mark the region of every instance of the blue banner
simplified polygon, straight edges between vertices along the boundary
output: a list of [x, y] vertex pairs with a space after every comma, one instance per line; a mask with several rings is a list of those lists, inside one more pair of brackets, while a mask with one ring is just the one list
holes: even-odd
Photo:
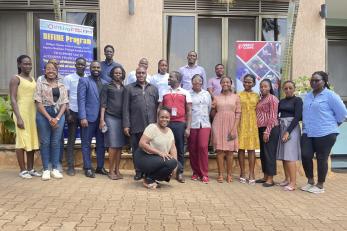
[[66, 23], [46, 20], [40, 19], [40, 63], [41, 71], [43, 70], [45, 65], [49, 59], [56, 59], [59, 63], [59, 74], [65, 76], [75, 72], [75, 59], [79, 57], [84, 57], [87, 61], [88, 65], [93, 59], [93, 27], [86, 26]]

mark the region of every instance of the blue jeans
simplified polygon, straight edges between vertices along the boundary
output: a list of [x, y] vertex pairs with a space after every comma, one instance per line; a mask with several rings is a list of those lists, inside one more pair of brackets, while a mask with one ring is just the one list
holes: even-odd
[[[37, 112], [36, 121], [39, 135], [40, 143], [40, 150], [43, 167], [44, 170], [48, 170], [48, 165], [51, 161], [53, 169], [57, 169], [59, 164], [59, 160], [61, 144], [61, 138], [64, 124], [65, 120], [65, 116], [63, 115], [58, 122], [58, 128], [53, 128], [50, 124], [47, 118], [39, 112]], [[45, 109], [49, 115], [54, 119], [58, 113], [57, 111], [56, 113], [53, 106], [46, 106]]]
[[88, 127], [84, 128], [82, 126], [81, 131], [81, 138], [82, 150], [84, 169], [87, 170], [92, 168], [91, 157], [91, 146], [92, 138], [95, 137], [96, 139], [96, 150], [97, 164], [97, 168], [100, 169], [104, 167], [105, 150], [104, 145], [104, 135], [99, 128], [99, 118], [98, 120], [94, 122], [89, 122], [88, 120]]
[[185, 162], [184, 158], [184, 154], [185, 136], [185, 129], [186, 125], [185, 122], [170, 122], [168, 126], [172, 131], [174, 135], [175, 143], [177, 151], [177, 155], [178, 165], [177, 172], [179, 173], [183, 173], [184, 169], [184, 162]]

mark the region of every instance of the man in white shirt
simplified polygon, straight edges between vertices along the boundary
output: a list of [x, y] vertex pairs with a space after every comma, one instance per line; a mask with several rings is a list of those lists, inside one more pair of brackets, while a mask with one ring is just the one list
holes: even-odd
[[66, 111], [66, 115], [68, 126], [68, 139], [66, 155], [67, 165], [68, 165], [67, 174], [71, 176], [75, 175], [74, 162], [75, 157], [74, 156], [74, 146], [76, 138], [76, 132], [79, 125], [78, 113], [77, 92], [77, 88], [80, 78], [87, 77], [85, 73], [86, 65], [86, 60], [82, 57], [78, 57], [75, 62], [76, 72], [72, 74], [66, 76], [63, 80], [65, 87], [68, 91], [69, 101], [68, 107]]
[[[125, 86], [130, 84], [136, 82], [137, 78], [136, 77], [136, 71], [131, 71], [127, 77], [124, 81], [124, 84]], [[140, 67], [140, 66], [145, 68], [147, 72], [148, 66], [149, 65], [148, 62], [147, 58], [142, 58], [139, 60], [138, 67]], [[151, 77], [152, 76], [147, 73], [146, 80], [149, 84], [151, 78]]]

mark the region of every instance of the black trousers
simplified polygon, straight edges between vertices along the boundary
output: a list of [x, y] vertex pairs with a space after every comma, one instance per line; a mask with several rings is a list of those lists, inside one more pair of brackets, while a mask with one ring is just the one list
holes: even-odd
[[138, 168], [136, 164], [135, 159], [136, 152], [134, 152], [138, 149], [139, 145], [139, 142], [143, 134], [143, 132], [138, 132], [140, 133], [135, 133], [131, 134], [130, 138], [130, 142], [132, 151], [133, 159], [134, 169], [135, 167], [135, 172], [141, 172]]
[[168, 180], [173, 170], [176, 168], [177, 164], [177, 160], [173, 159], [167, 160], [164, 161], [164, 159], [158, 155], [152, 154], [148, 154], [141, 149], [139, 148], [135, 151], [135, 155], [134, 157], [136, 165], [139, 169], [139, 170], [145, 174], [147, 183], [152, 183], [157, 180], [157, 181], [161, 181]]
[[317, 162], [318, 180], [319, 183], [324, 183], [327, 174], [328, 168], [328, 158], [332, 148], [336, 141], [337, 135], [338, 134], [334, 133], [326, 136], [320, 137], [308, 137], [307, 134], [303, 134], [301, 140], [301, 148], [302, 162], [306, 177], [310, 179], [314, 177], [313, 170], [313, 162], [314, 152], [316, 155]]
[[276, 157], [278, 141], [280, 134], [280, 130], [279, 126], [276, 126], [272, 128], [270, 134], [268, 143], [264, 143], [263, 138], [264, 131], [266, 130], [266, 127], [262, 127], [258, 128], [259, 133], [260, 151], [260, 156], [262, 168], [263, 173], [269, 176], [273, 176], [276, 175]]
[[177, 173], [183, 173], [184, 169], [184, 165], [185, 161], [184, 157], [185, 145], [185, 133], [186, 123], [184, 122], [170, 122], [168, 126], [172, 131], [174, 135], [175, 143], [177, 151], [178, 169]]
[[77, 128], [81, 125], [79, 125], [78, 113], [73, 111], [69, 110], [69, 112], [73, 119], [72, 121], [68, 121], [68, 117], [67, 116], [65, 117], [68, 125], [68, 139], [66, 153], [66, 158], [67, 164], [69, 168], [73, 168], [75, 163], [75, 159], [74, 148], [76, 137]]

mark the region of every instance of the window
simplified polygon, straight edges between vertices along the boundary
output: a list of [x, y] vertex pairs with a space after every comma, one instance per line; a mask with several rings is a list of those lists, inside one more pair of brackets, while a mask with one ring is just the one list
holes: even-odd
[[228, 29], [228, 75], [232, 77], [234, 80], [236, 77], [236, 41], [252, 41], [256, 40], [255, 34], [256, 28], [256, 21], [253, 17], [253, 19], [239, 18], [229, 18]]
[[23, 54], [27, 54], [27, 22], [26, 13], [22, 12], [0, 12], [0, 71], [0, 94], [7, 94], [9, 86], [9, 81], [12, 76], [17, 73], [17, 65], [16, 60], [18, 56]]
[[329, 77], [329, 81], [334, 87], [334, 91], [342, 97], [346, 102], [347, 98], [347, 83], [346, 78], [347, 68], [346, 63], [341, 60], [346, 60], [347, 58], [347, 41], [329, 41], [328, 44], [328, 63]]
[[284, 54], [284, 49], [286, 45], [287, 27], [287, 20], [284, 18], [263, 18], [262, 21], [262, 41], [280, 41], [281, 43], [281, 53]]
[[170, 70], [178, 70], [178, 68], [187, 64], [186, 58], [189, 50], [195, 50], [195, 16], [167, 16], [167, 54], [169, 65]]
[[198, 49], [199, 53], [198, 55], [199, 65], [205, 68], [206, 73], [208, 78], [214, 77], [215, 73], [214, 69], [215, 65], [222, 62], [222, 18], [200, 18], [198, 21], [198, 45], [199, 43]]
[[94, 60], [97, 60], [97, 29], [98, 31], [97, 24], [97, 14], [92, 12], [67, 12], [66, 15], [66, 22], [69, 23], [88, 26], [94, 27], [93, 44], [94, 48], [93, 52]]

